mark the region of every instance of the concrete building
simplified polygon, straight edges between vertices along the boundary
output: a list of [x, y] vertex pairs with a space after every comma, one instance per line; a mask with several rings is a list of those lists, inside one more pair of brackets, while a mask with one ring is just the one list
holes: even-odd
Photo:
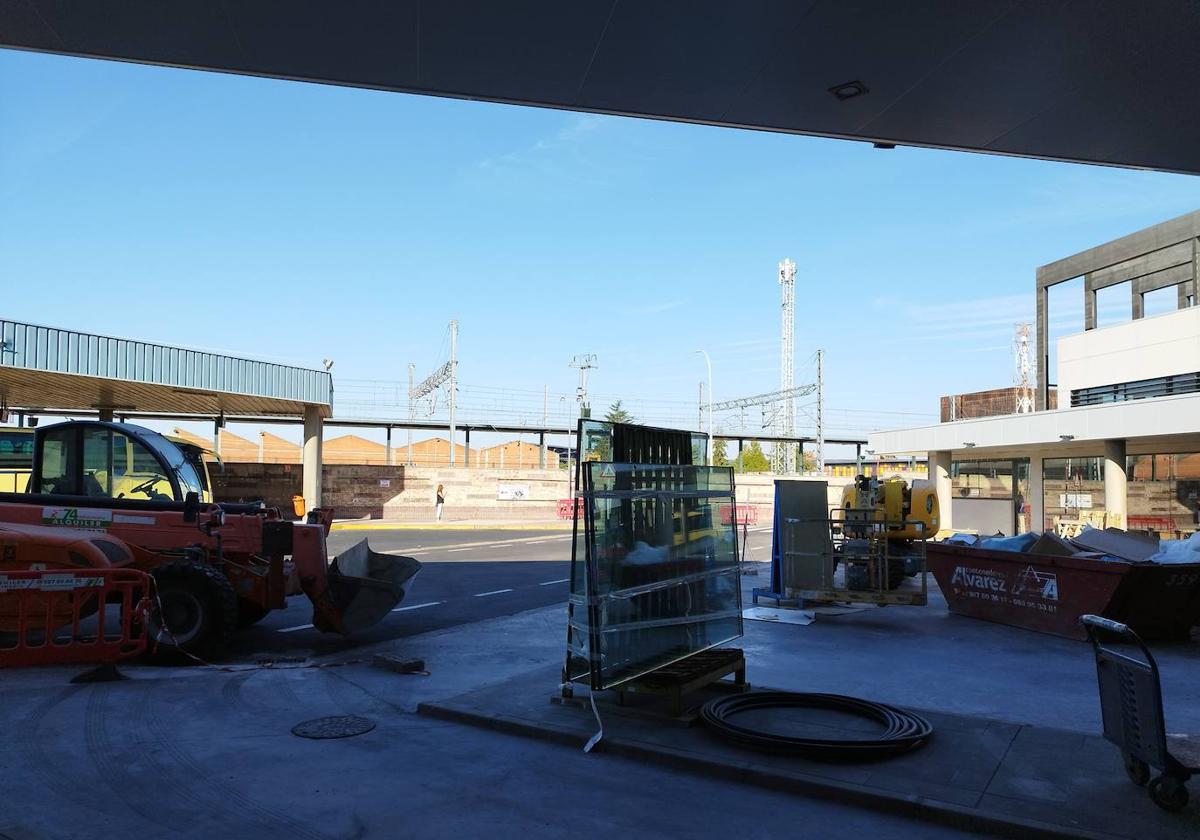
[[[1017, 386], [1008, 387], [940, 397], [940, 421], [944, 423], [953, 421], [1003, 415], [1016, 413], [1020, 392]], [[1050, 387], [1047, 397], [1047, 408], [1052, 409], [1057, 408], [1056, 389]]]
[[[171, 434], [214, 452], [224, 462], [252, 463], [300, 464], [302, 460], [301, 446], [276, 435], [266, 432], [259, 432], [256, 441], [242, 437], [222, 427], [218, 433], [218, 445], [214, 448], [212, 439], [191, 433], [179, 428], [174, 428]], [[325, 447], [330, 446], [327, 440]]]
[[854, 478], [859, 475], [884, 478], [896, 474], [924, 474], [927, 469], [924, 456], [917, 456], [876, 458], [872, 456], [864, 457], [861, 461], [850, 459], [826, 460], [824, 475], [835, 478]]
[[[513, 469], [525, 469], [536, 468], [541, 465], [542, 448], [532, 443], [520, 441], [511, 441], [480, 449], [478, 454], [479, 466], [486, 468]], [[545, 468], [554, 469], [558, 468], [559, 455], [554, 452], [546, 452]]]
[[[450, 440], [443, 438], [430, 438], [420, 441], [414, 441], [410, 449], [406, 444], [394, 447], [394, 458], [396, 463], [425, 467], [434, 467], [449, 466]], [[461, 444], [455, 443], [455, 467], [473, 466], [478, 460], [478, 451], [470, 449]]]
[[326, 439], [324, 443], [324, 463], [329, 464], [389, 465], [387, 446], [373, 441], [352, 434], [347, 434], [332, 438]]
[[[928, 453], [931, 477], [942, 500], [943, 526], [1007, 533], [1050, 528], [1064, 520], [1179, 533], [1195, 532], [1200, 521], [1200, 481], [1196, 478], [1200, 449], [1200, 307], [1196, 307], [1200, 265], [1200, 212], [1193, 212], [1036, 269], [1038, 390], [1035, 413], [953, 421], [925, 427], [871, 434], [869, 447], [882, 454]], [[1050, 348], [1048, 334], [1048, 288], [1082, 277], [1084, 321], [1079, 332], [1062, 337]], [[1101, 289], [1128, 286], [1131, 320], [1099, 328], [1096, 321], [1096, 295]], [[1145, 296], [1167, 290], [1176, 310], [1145, 318]], [[1056, 386], [1060, 408], [1047, 410], [1048, 393]]]

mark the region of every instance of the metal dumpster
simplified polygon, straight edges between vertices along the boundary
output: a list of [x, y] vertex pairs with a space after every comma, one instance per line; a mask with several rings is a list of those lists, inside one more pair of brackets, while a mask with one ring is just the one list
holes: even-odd
[[930, 542], [926, 558], [951, 612], [1073, 639], [1087, 639], [1078, 619], [1082, 614], [1098, 614], [1129, 626], [1144, 638], [1187, 639], [1192, 626], [1200, 624], [1200, 564], [1166, 565], [1099, 560], [1085, 557], [1009, 552]]

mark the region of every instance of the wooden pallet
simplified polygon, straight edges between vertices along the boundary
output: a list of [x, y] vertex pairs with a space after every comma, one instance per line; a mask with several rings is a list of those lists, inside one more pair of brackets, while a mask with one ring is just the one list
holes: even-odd
[[733, 673], [735, 689], [743, 691], [749, 688], [745, 678], [745, 657], [741, 648], [719, 648], [698, 653], [624, 684], [616, 689], [619, 705], [625, 705], [625, 693], [639, 693], [665, 695], [671, 697], [673, 713], [677, 715], [683, 712], [683, 698], [687, 695], [721, 680]]

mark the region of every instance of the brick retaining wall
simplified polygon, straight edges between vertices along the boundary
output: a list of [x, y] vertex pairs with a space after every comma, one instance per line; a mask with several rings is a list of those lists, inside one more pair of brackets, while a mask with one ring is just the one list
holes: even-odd
[[[326, 464], [323, 470], [324, 504], [334, 508], [337, 519], [380, 518], [401, 521], [427, 521], [433, 518], [436, 485], [443, 484], [445, 489], [444, 521], [465, 521], [483, 519], [523, 521], [555, 519], [558, 500], [570, 496], [566, 470], [517, 470]], [[302, 493], [302, 471], [300, 465], [229, 462], [213, 470], [214, 497], [219, 501], [246, 501], [260, 499], [291, 517], [293, 495]], [[744, 474], [736, 477], [738, 505], [756, 505], [759, 524], [770, 524], [774, 497], [774, 475]], [[852, 480], [844, 478], [829, 479], [830, 507], [840, 503], [841, 488]], [[502, 487], [524, 493], [524, 499], [500, 499]]]

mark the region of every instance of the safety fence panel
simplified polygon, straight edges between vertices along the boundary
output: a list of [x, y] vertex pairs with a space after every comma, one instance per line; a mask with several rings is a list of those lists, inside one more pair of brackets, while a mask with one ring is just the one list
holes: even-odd
[[719, 511], [721, 525], [756, 525], [758, 521], [758, 505], [746, 504], [748, 505], [721, 505]]
[[582, 514], [583, 506], [583, 501], [580, 497], [573, 499], [560, 499], [557, 503], [557, 512], [558, 518], [572, 520]]
[[146, 650], [148, 638], [147, 621], [150, 611], [152, 578], [146, 573], [131, 569], [58, 569], [54, 570], [0, 572], [0, 667], [82, 663], [108, 663], [137, 656]]

